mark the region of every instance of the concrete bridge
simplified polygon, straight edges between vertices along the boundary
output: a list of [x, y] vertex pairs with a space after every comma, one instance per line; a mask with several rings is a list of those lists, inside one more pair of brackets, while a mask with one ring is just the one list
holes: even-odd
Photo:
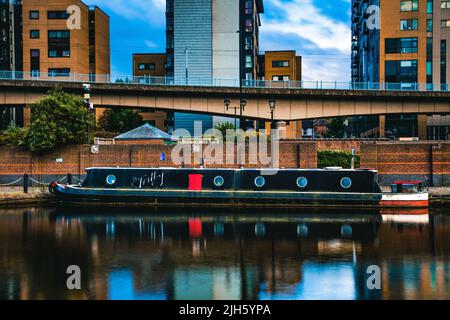
[[[252, 119], [270, 119], [269, 99], [276, 99], [276, 105], [274, 116], [274, 120], [285, 121], [359, 115], [380, 115], [404, 113], [427, 114], [450, 114], [450, 91], [406, 91], [360, 90], [312, 89], [244, 87], [242, 91], [242, 96], [247, 102], [243, 116]], [[234, 116], [234, 110], [225, 111], [224, 98], [231, 99], [231, 106], [239, 106], [240, 87], [161, 85], [125, 84], [111, 83], [91, 83], [91, 100], [98, 108], [123, 107], [171, 111], [205, 113], [224, 116]], [[29, 105], [36, 101], [51, 89], [58, 87], [67, 92], [82, 95], [83, 89], [82, 82], [61, 81], [0, 80], [0, 106]]]

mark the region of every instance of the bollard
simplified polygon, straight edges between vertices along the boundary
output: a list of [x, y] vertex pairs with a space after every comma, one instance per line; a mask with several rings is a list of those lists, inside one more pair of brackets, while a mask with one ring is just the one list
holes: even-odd
[[23, 190], [26, 195], [28, 192], [29, 181], [29, 177], [28, 174], [24, 174], [23, 177]]
[[69, 173], [67, 175], [67, 183], [68, 185], [72, 185], [72, 175], [73, 174]]

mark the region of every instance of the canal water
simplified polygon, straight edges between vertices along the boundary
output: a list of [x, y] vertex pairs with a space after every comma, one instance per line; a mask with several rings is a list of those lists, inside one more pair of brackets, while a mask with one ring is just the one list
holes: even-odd
[[[186, 210], [160, 211], [150, 210], [27, 208], [0, 211], [0, 299], [264, 299], [450, 299], [450, 212], [431, 211], [429, 215], [422, 211], [410, 216], [400, 211], [381, 212], [368, 210], [352, 211], [314, 210], [233, 212], [224, 210], [211, 212]], [[81, 273], [81, 290], [67, 290], [67, 267], [79, 266]], [[368, 281], [376, 285], [377, 268], [379, 267], [380, 289], [367, 287]]]

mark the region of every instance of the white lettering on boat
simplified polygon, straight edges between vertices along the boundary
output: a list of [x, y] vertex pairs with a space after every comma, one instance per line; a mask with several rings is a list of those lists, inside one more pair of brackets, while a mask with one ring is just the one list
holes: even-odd
[[136, 176], [132, 177], [131, 182], [131, 186], [134, 188], [138, 188], [140, 189], [148, 187], [152, 188], [159, 187], [163, 187], [164, 183], [164, 172], [163, 172], [154, 171], [149, 174], [148, 174], [141, 176]]

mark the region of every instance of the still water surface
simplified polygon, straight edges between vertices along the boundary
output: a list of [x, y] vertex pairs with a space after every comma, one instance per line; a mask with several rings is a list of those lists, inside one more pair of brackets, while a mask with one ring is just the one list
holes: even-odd
[[[450, 212], [433, 212], [429, 215], [404, 216], [399, 212], [359, 211], [351, 212], [303, 209], [295, 212], [212, 212], [180, 210], [176, 212], [92, 209], [88, 210], [31, 208], [27, 209], [0, 210], [0, 299], [450, 299]], [[70, 265], [79, 265], [82, 275], [80, 291], [68, 291], [66, 285], [66, 268]], [[369, 290], [366, 285], [367, 267], [375, 264], [381, 268], [381, 290]]]

